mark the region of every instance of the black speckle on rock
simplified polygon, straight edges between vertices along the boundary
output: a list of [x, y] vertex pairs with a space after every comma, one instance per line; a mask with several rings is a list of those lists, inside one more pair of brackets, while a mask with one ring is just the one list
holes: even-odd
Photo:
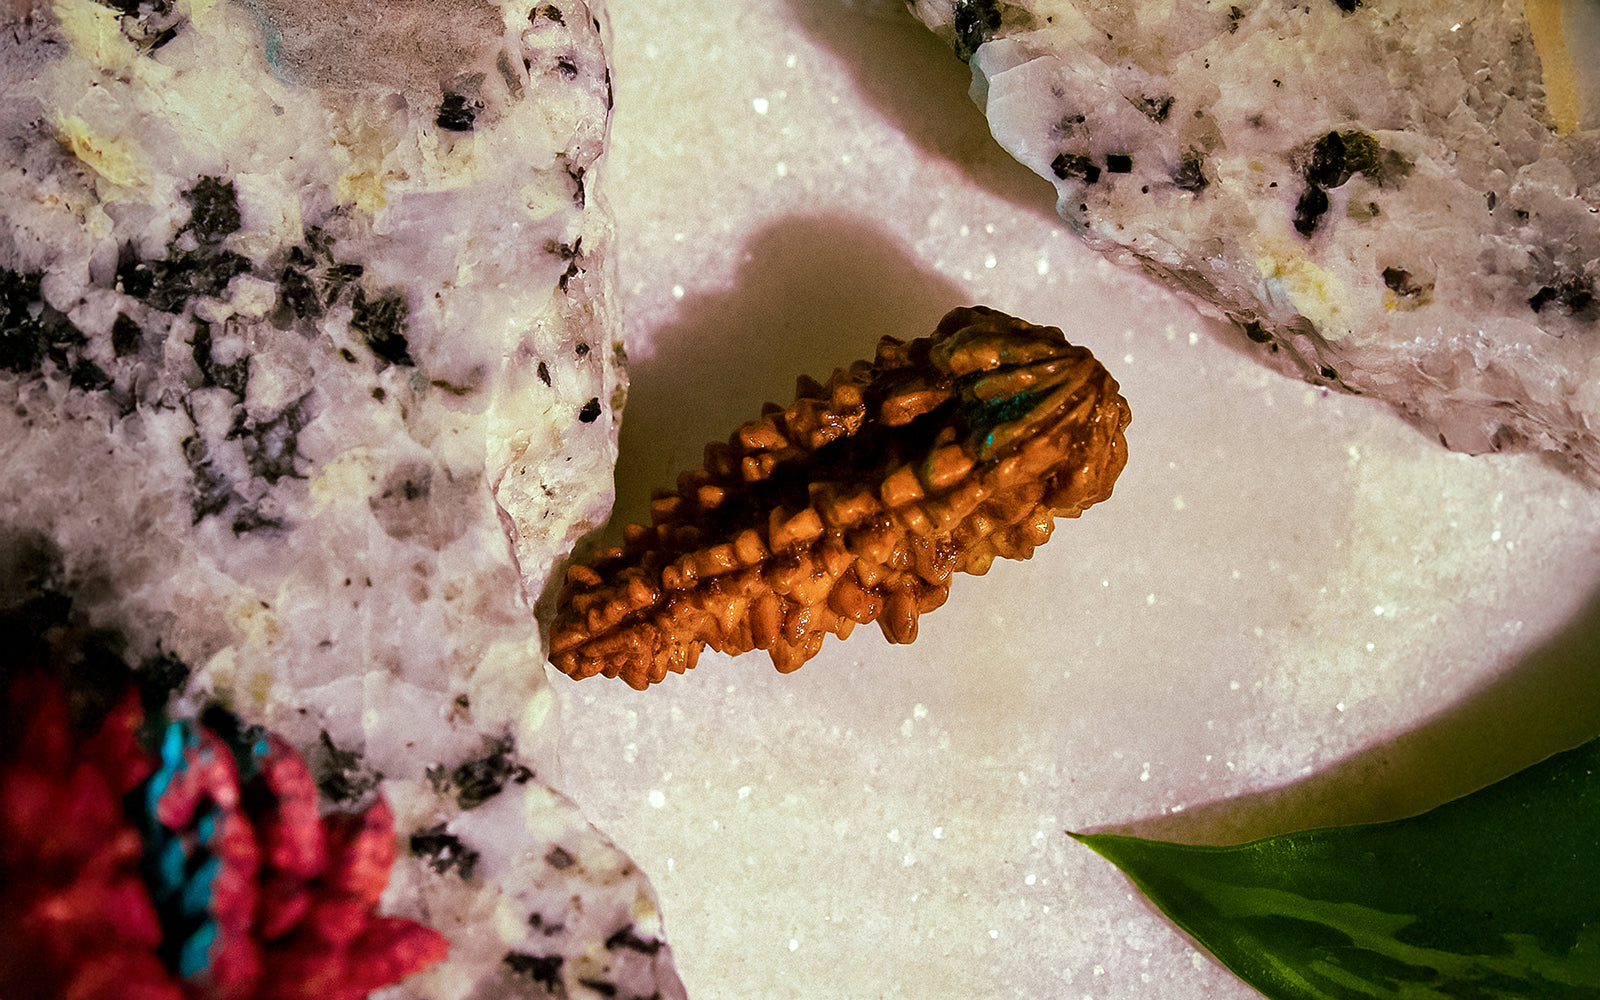
[[1358, 172], [1380, 185], [1387, 185], [1408, 174], [1413, 165], [1396, 151], [1383, 149], [1374, 136], [1362, 131], [1329, 131], [1315, 142], [1301, 171], [1307, 187], [1297, 202], [1294, 221], [1296, 230], [1308, 239], [1316, 230], [1330, 205], [1326, 190], [1341, 186]]
[[279, 307], [286, 315], [279, 325], [285, 326], [294, 319], [313, 320], [320, 318], [323, 313], [323, 306], [315, 283], [307, 272], [292, 260], [280, 269], [277, 280]]
[[42, 274], [0, 270], [0, 368], [21, 374], [37, 374], [48, 357], [63, 369], [68, 365], [67, 349], [84, 343], [85, 338], [66, 316], [44, 301], [41, 292]]
[[580, 237], [570, 244], [563, 244], [553, 240], [546, 241], [545, 251], [559, 258], [570, 262], [564, 273], [559, 277], [558, 284], [561, 291], [566, 292], [571, 280], [583, 270], [579, 263], [582, 257], [582, 239]]
[[469, 848], [457, 837], [447, 832], [446, 823], [440, 823], [432, 827], [413, 833], [409, 838], [409, 849], [414, 856], [424, 858], [432, 870], [440, 874], [445, 874], [453, 870], [464, 880], [470, 880], [480, 859], [479, 853]]
[[520, 100], [524, 97], [525, 91], [522, 77], [516, 70], [510, 54], [505, 50], [501, 50], [498, 54], [496, 60], [496, 69], [513, 99]]
[[571, 280], [583, 271], [577, 262], [573, 261], [568, 266], [558, 280], [558, 287], [564, 293], [568, 291]]
[[222, 515], [232, 509], [233, 517], [230, 527], [236, 536], [264, 529], [282, 528], [282, 521], [264, 514], [258, 509], [247, 505], [226, 474], [216, 467], [202, 438], [196, 435], [184, 439], [180, 444], [184, 459], [191, 472], [191, 507], [193, 522], [197, 524], [206, 517]]
[[191, 208], [190, 220], [179, 232], [191, 234], [202, 248], [217, 249], [226, 237], [243, 227], [234, 184], [215, 177], [201, 176], [192, 187], [181, 194]]
[[1062, 136], [1070, 135], [1076, 131], [1077, 126], [1084, 124], [1086, 120], [1086, 116], [1082, 114], [1069, 114], [1059, 118], [1054, 130]]
[[1536, 314], [1550, 307], [1575, 318], [1592, 321], [1600, 316], [1600, 303], [1596, 300], [1594, 281], [1577, 276], [1566, 281], [1541, 287], [1527, 301]]
[[229, 433], [230, 438], [241, 439], [243, 452], [252, 474], [274, 484], [284, 477], [302, 478], [296, 467], [298, 440], [298, 433], [309, 421], [306, 405], [308, 397], [303, 397], [270, 420], [259, 422], [253, 421], [241, 411], [240, 417]]
[[357, 286], [352, 304], [353, 312], [350, 325], [377, 357], [390, 364], [415, 367], [415, 363], [410, 354], [404, 331], [408, 315], [408, 305], [401, 291], [390, 291], [369, 300], [363, 287]]
[[556, 60], [555, 64], [555, 69], [558, 74], [565, 79], [570, 80], [575, 79], [578, 75], [578, 67], [575, 61], [569, 57], [561, 57]]
[[439, 389], [453, 396], [462, 397], [468, 396], [477, 391], [477, 387], [471, 384], [455, 383], [445, 379], [433, 379], [428, 383], [434, 388]]
[[1271, 343], [1273, 339], [1258, 320], [1251, 320], [1242, 322], [1241, 327], [1247, 338], [1256, 343], [1267, 344]]
[[540, 361], [537, 366], [536, 371], [537, 376], [544, 384], [548, 386], [552, 385], [552, 381], [548, 366], [544, 361]]
[[[432, 495], [434, 487], [434, 469], [427, 461], [409, 461], [396, 464], [385, 476], [379, 493], [368, 498], [369, 509], [382, 528], [394, 538], [408, 538], [428, 535], [439, 523], [430, 518], [427, 506], [417, 504]], [[435, 790], [442, 793], [449, 780], [444, 768], [430, 769], [430, 775], [436, 777]]]
[[383, 776], [366, 766], [359, 753], [341, 749], [335, 745], [326, 730], [322, 730], [319, 737], [323, 752], [323, 759], [319, 763], [315, 773], [318, 789], [326, 797], [336, 802], [350, 803], [362, 800], [375, 790]]
[[1208, 186], [1203, 167], [1204, 163], [1202, 155], [1197, 151], [1191, 150], [1182, 157], [1179, 166], [1173, 175], [1173, 184], [1180, 189], [1198, 195]]
[[435, 122], [438, 127], [447, 131], [464, 132], [472, 132], [479, 105], [465, 96], [458, 94], [445, 94], [437, 112]]
[[365, 267], [356, 263], [334, 261], [331, 252], [332, 239], [318, 227], [308, 227], [305, 242], [291, 248], [277, 271], [278, 305], [271, 319], [279, 328], [286, 328], [297, 320], [316, 320], [323, 316], [327, 308], [337, 303], [341, 298], [344, 290], [363, 275]]
[[236, 537], [265, 529], [277, 529], [283, 527], [283, 520], [265, 515], [259, 508], [247, 507], [240, 510], [235, 516], [231, 524], [231, 530]]
[[561, 973], [564, 960], [563, 955], [538, 956], [512, 951], [504, 955], [503, 962], [517, 976], [525, 978], [542, 987], [550, 997], [562, 1000], [568, 995]]
[[[185, 227], [169, 246], [166, 259], [150, 261], [140, 259], [131, 244], [121, 247], [115, 278], [118, 289], [162, 312], [178, 312], [193, 298], [219, 296], [235, 276], [245, 273], [250, 269], [250, 262], [243, 256], [221, 247], [221, 237], [209, 242], [220, 220], [226, 221], [227, 212], [210, 203], [198, 211], [202, 222], [197, 228]], [[197, 245], [194, 250], [179, 247], [183, 232], [194, 232]]]
[[329, 304], [337, 301], [344, 288], [364, 275], [364, 265], [347, 262], [334, 262], [328, 267], [324, 276], [324, 289]]
[[216, 363], [212, 355], [213, 339], [210, 324], [197, 319], [194, 336], [191, 341], [192, 357], [202, 376], [202, 386], [223, 388], [242, 398], [247, 393], [249, 357], [243, 357], [227, 364]]
[[102, 368], [94, 362], [86, 359], [81, 359], [73, 366], [70, 377], [70, 386], [85, 391], [97, 391], [109, 388], [112, 384], [112, 380]]
[[1134, 102], [1135, 106], [1155, 123], [1160, 124], [1166, 120], [1175, 102], [1175, 98], [1170, 95], [1155, 97], [1141, 95]]
[[1055, 157], [1051, 164], [1052, 172], [1061, 180], [1076, 179], [1088, 184], [1096, 183], [1100, 176], [1101, 170], [1087, 155], [1063, 153]]
[[1309, 238], [1319, 226], [1321, 218], [1329, 209], [1330, 203], [1326, 190], [1317, 186], [1309, 186], [1301, 195], [1296, 204], [1293, 223], [1296, 230], [1303, 236]]
[[576, 860], [572, 854], [557, 844], [547, 852], [544, 859], [549, 865], [557, 870], [565, 870], [575, 864]]
[[564, 18], [560, 8], [553, 4], [545, 4], [537, 7], [530, 13], [530, 21], [535, 21], [541, 17], [549, 20], [559, 25], [564, 25]]
[[186, 463], [190, 470], [192, 479], [191, 498], [191, 511], [195, 524], [206, 517], [219, 514], [228, 508], [237, 495], [229, 479], [217, 469], [210, 458], [205, 442], [199, 436], [192, 436], [183, 440], [180, 445]]
[[592, 978], [579, 978], [579, 983], [590, 990], [605, 997], [615, 997], [618, 992], [617, 986], [609, 981]]
[[129, 243], [120, 246], [115, 279], [117, 289], [128, 295], [141, 300], [147, 299], [154, 288], [155, 274], [151, 267], [139, 258], [133, 244]]
[[500, 793], [508, 782], [521, 785], [532, 779], [535, 774], [532, 770], [512, 760], [511, 755], [514, 751], [514, 740], [508, 735], [487, 742], [485, 756], [459, 765], [445, 779], [441, 769], [429, 769], [428, 776], [442, 794], [447, 789], [453, 789], [457, 803], [463, 810], [477, 807]]
[[1131, 155], [1127, 154], [1113, 153], [1106, 156], [1106, 170], [1110, 173], [1126, 174], [1131, 172], [1133, 168], [1133, 163]]
[[185, 22], [181, 11], [175, 11], [173, 0], [98, 0], [102, 5], [120, 13], [119, 26], [123, 34], [143, 51], [148, 52], [159, 49], [173, 39]]
[[579, 412], [579, 420], [584, 423], [592, 423], [601, 415], [601, 406], [597, 397], [593, 397], [583, 405]]
[[250, 270], [250, 260], [222, 246], [226, 238], [240, 229], [242, 222], [233, 183], [205, 175], [181, 195], [190, 207], [190, 218], [168, 245], [164, 260], [142, 260], [130, 243], [120, 247], [115, 279], [118, 289], [162, 312], [180, 312], [191, 299], [221, 295], [233, 278]]
[[140, 326], [125, 314], [119, 312], [112, 326], [112, 345], [115, 356], [122, 357], [131, 354], [138, 350], [142, 337]]
[[1326, 365], [1320, 365], [1318, 368], [1319, 375], [1323, 378], [1329, 380], [1336, 380], [1338, 376], [1336, 368]]
[[656, 955], [662, 947], [661, 940], [641, 938], [636, 932], [632, 923], [622, 927], [605, 940], [605, 949], [612, 950], [623, 948], [650, 956]]
[[956, 54], [964, 61], [969, 61], [979, 46], [987, 42], [1002, 25], [1002, 6], [995, 0], [956, 0], [952, 8], [953, 24], [956, 34]]
[[1336, 187], [1348, 181], [1350, 173], [1346, 160], [1346, 147], [1342, 135], [1336, 131], [1330, 131], [1316, 141], [1311, 150], [1309, 158], [1302, 170], [1302, 175], [1306, 183], [1323, 188]]
[[1348, 181], [1357, 172], [1370, 174], [1379, 173], [1381, 148], [1375, 137], [1368, 133], [1357, 131], [1330, 131], [1317, 140], [1302, 171], [1305, 181], [1309, 184], [1325, 188], [1339, 187]]
[[1415, 298], [1423, 294], [1426, 289], [1414, 281], [1412, 275], [1404, 269], [1390, 266], [1383, 269], [1381, 273], [1382, 279], [1386, 287], [1398, 295], [1407, 298]]
[[1340, 10], [1346, 14], [1352, 13], [1362, 5], [1362, 0], [1333, 0], [1333, 2]]
[[584, 185], [584, 179], [586, 172], [586, 168], [568, 163], [565, 169], [574, 186], [572, 198], [576, 208], [584, 210], [586, 203], [586, 193]]
[[591, 349], [590, 345], [585, 342], [579, 342], [575, 348], [576, 356], [581, 359], [585, 357], [590, 353]]
[[1235, 5], [1229, 7], [1228, 18], [1228, 30], [1230, 34], [1236, 33], [1238, 29], [1238, 23], [1244, 18], [1244, 12], [1239, 6]]

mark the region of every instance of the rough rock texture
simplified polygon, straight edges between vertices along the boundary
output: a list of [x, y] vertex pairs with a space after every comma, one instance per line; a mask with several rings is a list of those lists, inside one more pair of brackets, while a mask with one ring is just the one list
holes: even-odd
[[1600, 483], [1600, 298], [1600, 114], [1583, 29], [1582, 5], [1543, 2], [1409, 4], [1395, 0], [1204, 0], [1119, 4], [1052, 0], [914, 0], [914, 12], [971, 62], [974, 94], [1002, 146], [1058, 187], [1060, 215], [1096, 248], [1150, 273], [1236, 324], [1275, 366], [1320, 384], [1381, 398], [1451, 448], [1474, 453], [1502, 449], [1545, 451], [1590, 482]]
[[818, 652], [827, 633], [847, 638], [856, 625], [877, 621], [891, 643], [914, 641], [919, 615], [945, 603], [954, 572], [984, 574], [997, 557], [1025, 559], [1051, 536], [1056, 516], [1073, 517], [1107, 497], [1126, 462], [1129, 409], [1114, 379], [1086, 348], [1070, 345], [1058, 328], [1035, 326], [990, 308], [953, 309], [930, 336], [907, 342], [884, 336], [874, 359], [838, 369], [825, 385], [801, 376], [794, 402], [784, 409], [769, 403], [763, 416], [706, 448], [704, 467], [680, 475], [676, 490], [655, 495], [652, 527], [630, 526], [626, 544], [570, 569], [551, 630], [552, 663], [573, 677], [618, 676], [640, 689], [694, 666], [704, 646], [730, 654], [765, 649], [780, 672], [795, 670]]
[[587, 203], [591, 169], [602, 150], [611, 95], [597, 12], [578, 0], [542, 4], [461, 0], [429, 4], [40, 0], [0, 7], [0, 437], [0, 524], [59, 553], [51, 585], [89, 626], [111, 630], [125, 659], [157, 672], [179, 714], [214, 702], [284, 735], [310, 762], [329, 801], [356, 802], [378, 787], [393, 809], [401, 848], [383, 908], [441, 930], [453, 941], [449, 960], [397, 987], [394, 996], [680, 995], [650, 889], [630, 862], [545, 783], [555, 764], [542, 651], [529, 603], [572, 541], [605, 517], [621, 384], [605, 302], [607, 228]]

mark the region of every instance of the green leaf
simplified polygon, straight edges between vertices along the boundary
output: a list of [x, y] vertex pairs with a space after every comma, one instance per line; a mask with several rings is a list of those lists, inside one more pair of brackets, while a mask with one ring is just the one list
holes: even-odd
[[1307, 831], [1230, 847], [1191, 846], [1111, 834], [1071, 835], [1117, 865], [1157, 907], [1242, 979], [1273, 1000], [1342, 1000], [1377, 997], [1398, 1000], [1600, 998], [1600, 743], [1597, 739], [1422, 815], [1393, 822]]

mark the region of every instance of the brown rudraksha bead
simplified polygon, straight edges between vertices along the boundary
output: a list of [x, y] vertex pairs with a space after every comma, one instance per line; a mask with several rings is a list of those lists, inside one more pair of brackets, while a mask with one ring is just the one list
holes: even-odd
[[1059, 328], [1034, 326], [992, 309], [977, 306], [949, 312], [930, 337], [904, 342], [885, 336], [873, 362], [858, 361], [823, 384], [802, 376], [790, 406], [765, 405], [762, 416], [706, 449], [703, 468], [680, 474], [676, 490], [655, 494], [651, 526], [629, 525], [624, 545], [569, 568], [551, 630], [551, 663], [572, 677], [619, 676], [638, 689], [694, 666], [704, 646], [731, 654], [766, 649], [778, 671], [793, 671], [817, 653], [827, 632], [845, 638], [856, 625], [876, 621], [891, 643], [914, 640], [919, 616], [945, 602], [953, 572], [985, 573], [996, 557], [1027, 559], [1051, 534], [1055, 516], [1072, 517], [1108, 496], [1127, 459], [1124, 432], [1131, 415], [1116, 382], [1085, 348], [1068, 344]]

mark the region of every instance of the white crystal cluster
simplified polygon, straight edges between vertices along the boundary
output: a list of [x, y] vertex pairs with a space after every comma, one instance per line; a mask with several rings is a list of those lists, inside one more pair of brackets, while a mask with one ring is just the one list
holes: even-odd
[[391, 991], [394, 996], [678, 995], [651, 890], [635, 866], [549, 785], [555, 763], [543, 650], [531, 606], [555, 562], [607, 513], [622, 385], [608, 309], [607, 227], [588, 195], [606, 134], [611, 92], [598, 11], [580, 0], [430, 3], [155, 0], [136, 4], [43, 0], [4, 7], [0, 76], [0, 521], [9, 532], [47, 539], [92, 623], [121, 633], [130, 659], [176, 659], [190, 669], [177, 706], [214, 701], [282, 733], [307, 755], [333, 800], [382, 791], [394, 808], [402, 849], [385, 906], [448, 934], [451, 958]]
[[1207, 0], [1122, 4], [1045, 0], [915, 0], [914, 11], [972, 64], [973, 92], [1003, 147], [1057, 186], [1059, 214], [1094, 246], [1167, 282], [1235, 324], [1274, 365], [1315, 383], [1382, 399], [1451, 448], [1469, 452], [1528, 450], [1546, 452], [1591, 482], [1600, 481], [1600, 358], [1594, 339], [1600, 314], [1600, 115], [1589, 57], [1592, 6], [1548, 1], [1414, 4], [1393, 0]]

